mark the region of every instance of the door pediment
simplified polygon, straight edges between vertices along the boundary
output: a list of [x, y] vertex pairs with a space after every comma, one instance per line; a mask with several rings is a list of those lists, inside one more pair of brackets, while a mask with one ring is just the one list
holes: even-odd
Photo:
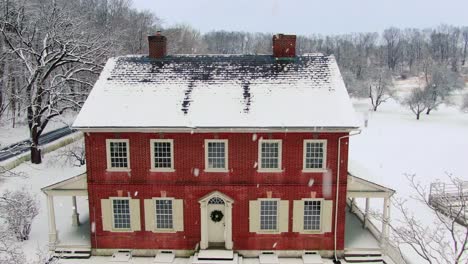
[[217, 191], [212, 191], [214, 192], [211, 192], [201, 198], [200, 198], [198, 202], [201, 204], [207, 204], [210, 199], [214, 197], [218, 197], [224, 200], [225, 203], [230, 203], [230, 204], [234, 203], [234, 200], [230, 197], [221, 192]]

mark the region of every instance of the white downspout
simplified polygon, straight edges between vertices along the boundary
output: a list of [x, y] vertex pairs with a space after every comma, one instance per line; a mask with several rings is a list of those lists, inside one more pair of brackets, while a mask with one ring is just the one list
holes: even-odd
[[338, 212], [338, 205], [339, 193], [340, 175], [341, 155], [341, 140], [344, 138], [348, 138], [352, 136], [358, 135], [362, 132], [359, 129], [358, 132], [354, 134], [349, 134], [338, 138], [338, 154], [337, 167], [336, 188], [335, 212], [334, 223], [334, 257], [336, 262], [338, 260], [337, 255], [337, 232]]

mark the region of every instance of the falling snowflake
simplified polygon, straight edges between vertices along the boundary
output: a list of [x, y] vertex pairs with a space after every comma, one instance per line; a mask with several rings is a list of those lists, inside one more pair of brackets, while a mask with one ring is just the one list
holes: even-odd
[[138, 191], [135, 191], [134, 196], [136, 197], [138, 195]]
[[252, 141], [256, 141], [257, 139], [257, 135], [255, 132], [252, 136]]
[[323, 173], [323, 179], [322, 190], [324, 197], [331, 197], [332, 193], [332, 189], [331, 191], [332, 185], [332, 174], [330, 169], [327, 170], [327, 171]]
[[94, 233], [95, 233], [96, 227], [95, 222], [92, 222], [91, 225], [91, 232]]
[[253, 168], [257, 168], [258, 164], [257, 162], [254, 162]]
[[273, 248], [276, 248], [277, 244], [277, 243], [276, 241], [273, 245]]
[[309, 178], [308, 185], [310, 187], [312, 187], [314, 183], [314, 179], [312, 177], [310, 180]]
[[200, 176], [199, 175], [199, 169], [198, 168], [194, 168], [193, 171], [193, 175], [196, 177]]

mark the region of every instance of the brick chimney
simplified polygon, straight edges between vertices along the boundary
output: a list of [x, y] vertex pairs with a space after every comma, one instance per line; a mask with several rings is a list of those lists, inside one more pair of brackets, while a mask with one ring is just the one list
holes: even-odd
[[150, 36], [148, 36], [149, 50], [149, 57], [152, 58], [162, 58], [166, 56], [167, 52], [167, 39], [165, 36], [161, 35], [161, 31], [157, 31], [156, 35]]
[[275, 34], [277, 35], [274, 35], [272, 40], [273, 46], [273, 56], [276, 58], [288, 58], [295, 57], [296, 55], [296, 35]]

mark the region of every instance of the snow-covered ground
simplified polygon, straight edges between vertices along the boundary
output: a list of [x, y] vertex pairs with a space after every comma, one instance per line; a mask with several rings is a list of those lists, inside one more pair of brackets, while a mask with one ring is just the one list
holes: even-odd
[[[437, 180], [448, 182], [447, 173], [464, 180], [468, 180], [468, 113], [461, 112], [457, 106], [442, 106], [428, 116], [424, 115], [417, 121], [411, 111], [394, 100], [390, 100], [382, 105], [377, 112], [369, 111], [370, 107], [368, 100], [354, 100], [354, 106], [363, 121], [368, 118], [368, 127], [364, 127], [361, 134], [350, 138], [350, 168], [355, 174], [396, 190], [396, 196], [401, 198], [408, 199], [407, 207], [417, 215], [424, 224], [431, 225], [434, 220], [427, 208], [409, 198], [415, 193], [410, 186], [405, 174], [415, 174], [419, 182], [426, 186]], [[382, 199], [371, 199], [371, 208], [382, 212]], [[421, 263], [414, 254], [405, 249], [404, 253], [411, 257], [415, 263]], [[400, 86], [399, 96], [404, 96], [405, 88], [411, 89], [415, 85], [409, 85], [408, 87]], [[394, 220], [400, 216], [392, 209], [392, 219]], [[364, 207], [364, 200], [356, 201], [360, 207]], [[468, 91], [464, 90], [458, 96]]]
[[[17, 142], [24, 140], [29, 139], [29, 129], [27, 124], [24, 120], [17, 122], [14, 128], [12, 126], [11, 120], [0, 120], [0, 148], [4, 147]], [[68, 113], [61, 116], [58, 116], [52, 119], [47, 125], [44, 131], [44, 133], [51, 131], [58, 128], [71, 125], [76, 116], [76, 113]]]
[[[41, 188], [85, 172], [85, 167], [75, 167], [65, 162], [63, 157], [58, 154], [63, 150], [59, 149], [56, 151], [46, 154], [42, 164], [36, 165], [26, 162], [15, 168], [14, 171], [19, 172], [23, 172], [28, 176], [24, 178], [9, 178], [0, 180], [0, 193], [8, 189], [11, 190], [25, 188], [38, 198], [40, 202], [40, 211], [38, 216], [34, 219], [29, 240], [23, 243], [23, 248], [26, 255], [30, 260], [35, 259], [38, 251], [46, 252], [47, 248], [48, 238], [47, 201], [45, 194], [41, 193]], [[70, 197], [54, 197], [57, 226], [60, 238], [75, 242], [89, 243], [89, 236], [88, 210], [88, 203], [84, 197], [77, 197], [77, 202], [78, 212], [83, 223], [82, 227], [88, 230], [88, 232], [78, 233], [76, 228], [71, 228], [72, 202]], [[82, 140], [80, 140], [72, 144], [82, 144]], [[60, 233], [61, 229], [63, 233]]]

